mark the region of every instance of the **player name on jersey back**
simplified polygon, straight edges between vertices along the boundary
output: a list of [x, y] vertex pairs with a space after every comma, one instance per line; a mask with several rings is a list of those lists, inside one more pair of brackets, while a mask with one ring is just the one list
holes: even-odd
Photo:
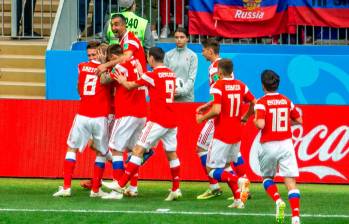
[[175, 73], [174, 74], [171, 70], [171, 72], [159, 72], [158, 75], [159, 78], [176, 78]]
[[81, 70], [83, 72], [92, 73], [92, 74], [97, 72], [97, 68], [96, 67], [84, 66], [83, 66]]
[[285, 105], [287, 105], [287, 101], [284, 99], [279, 100], [277, 99], [273, 99], [271, 100], [267, 100], [267, 105], [270, 106]]

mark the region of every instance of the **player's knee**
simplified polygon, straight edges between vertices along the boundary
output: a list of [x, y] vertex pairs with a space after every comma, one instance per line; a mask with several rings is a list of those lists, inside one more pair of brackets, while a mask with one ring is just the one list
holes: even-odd
[[142, 157], [145, 151], [145, 148], [142, 147], [138, 145], [132, 150], [132, 154], [138, 157]]
[[166, 152], [167, 158], [169, 161], [176, 160], [178, 158], [176, 152], [170, 152], [168, 151]]
[[72, 148], [68, 147], [67, 150], [67, 152], [77, 153], [78, 149], [74, 148]]

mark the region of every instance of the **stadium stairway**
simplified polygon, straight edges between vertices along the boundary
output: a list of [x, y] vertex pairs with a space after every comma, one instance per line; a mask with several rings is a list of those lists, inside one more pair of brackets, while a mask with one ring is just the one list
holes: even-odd
[[40, 99], [45, 99], [45, 53], [55, 16], [57, 8], [58, 8], [59, 0], [50, 0], [36, 1], [35, 12], [33, 18], [33, 26], [34, 32], [41, 34], [43, 38], [30, 40], [20, 36], [14, 39], [10, 39], [11, 33], [11, 0], [3, 0], [0, 4], [0, 10], [2, 14], [0, 17], [0, 98]]
[[0, 98], [10, 98], [33, 99], [45, 99], [45, 53], [47, 45], [47, 41], [41, 40], [40, 41], [36, 40], [11, 40], [9, 41], [0, 41]]
[[[33, 19], [34, 27], [33, 25], [34, 32], [41, 34], [45, 37], [49, 37], [51, 32], [51, 28], [54, 21], [55, 15], [57, 9], [59, 4], [59, 0], [37, 0], [36, 3]], [[11, 0], [3, 0], [0, 3], [0, 12], [3, 14], [0, 17], [0, 36], [11, 36]]]

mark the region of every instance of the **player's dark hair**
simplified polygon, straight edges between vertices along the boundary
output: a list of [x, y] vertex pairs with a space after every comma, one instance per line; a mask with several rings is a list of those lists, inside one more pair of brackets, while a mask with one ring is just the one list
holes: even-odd
[[86, 49], [97, 49], [99, 47], [100, 43], [100, 42], [96, 40], [92, 40], [88, 42], [87, 45]]
[[148, 54], [153, 57], [156, 62], [163, 62], [165, 54], [165, 53], [162, 48], [158, 47], [151, 47], [149, 50]]
[[122, 24], [126, 24], [126, 20], [125, 16], [119, 13], [114, 14], [111, 18], [111, 20], [112, 20], [116, 18], [120, 18], [120, 19], [122, 23]]
[[178, 32], [185, 34], [186, 37], [188, 37], [188, 33], [186, 29], [185, 28], [180, 26], [181, 27], [178, 27], [175, 31], [175, 33]]
[[220, 45], [218, 41], [217, 40], [213, 38], [208, 38], [210, 39], [203, 40], [202, 43], [203, 48], [211, 48], [215, 54], [219, 54], [220, 49]]
[[230, 76], [231, 76], [231, 75], [233, 71], [233, 64], [232, 60], [228, 59], [220, 59], [218, 63], [218, 68], [225, 74], [223, 75]]
[[261, 81], [264, 87], [267, 91], [269, 91], [273, 92], [277, 90], [279, 86], [280, 80], [280, 78], [278, 74], [271, 70], [264, 70], [261, 74]]
[[118, 44], [113, 44], [109, 46], [108, 47], [107, 51], [107, 55], [109, 58], [112, 54], [119, 55], [123, 54], [123, 51], [120, 45]]

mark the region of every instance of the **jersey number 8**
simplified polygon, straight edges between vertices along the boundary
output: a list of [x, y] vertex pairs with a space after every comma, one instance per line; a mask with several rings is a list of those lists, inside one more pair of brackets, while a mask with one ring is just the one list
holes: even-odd
[[87, 75], [85, 79], [84, 86], [83, 95], [95, 95], [96, 87], [96, 85], [98, 78], [96, 75]]

